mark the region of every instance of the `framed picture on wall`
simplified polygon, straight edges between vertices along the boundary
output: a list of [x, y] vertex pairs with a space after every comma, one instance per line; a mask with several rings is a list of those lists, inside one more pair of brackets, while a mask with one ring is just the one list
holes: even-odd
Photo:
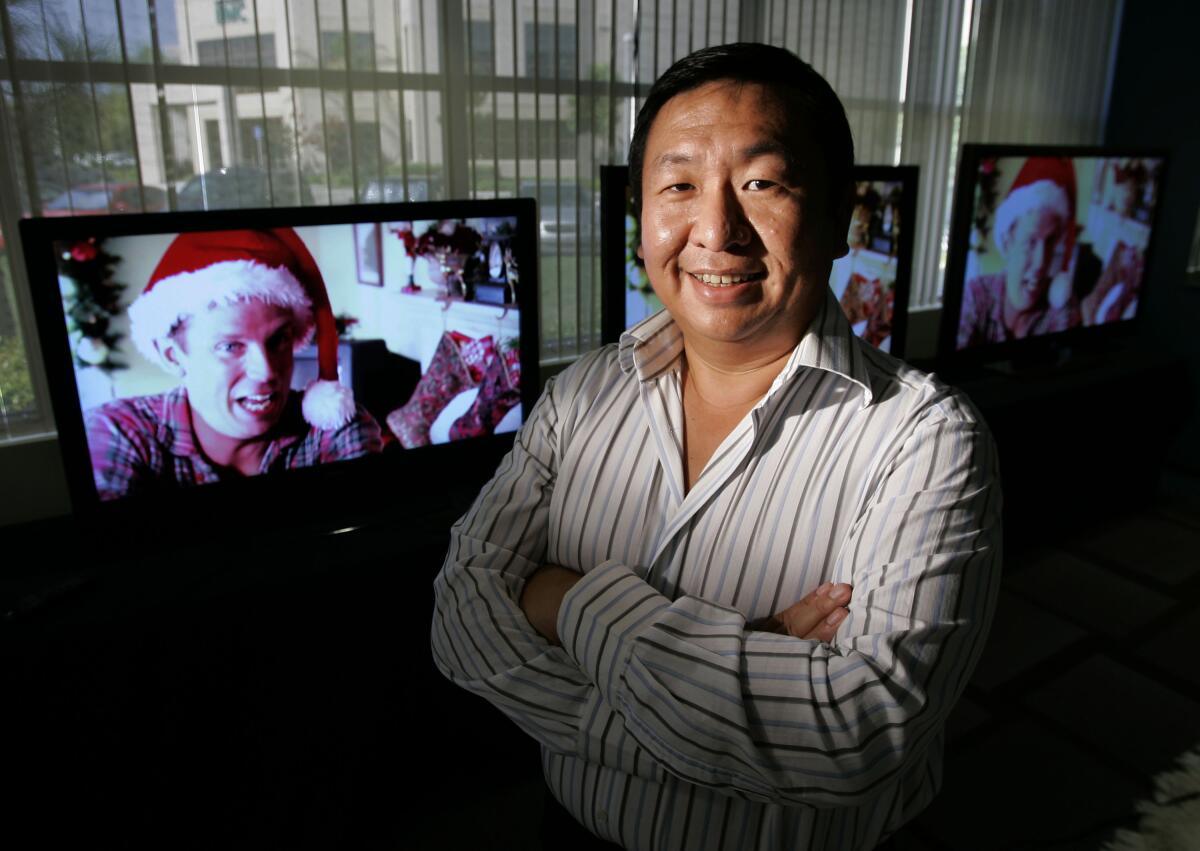
[[357, 281], [362, 284], [383, 287], [382, 262], [381, 228], [379, 223], [361, 223], [353, 225]]

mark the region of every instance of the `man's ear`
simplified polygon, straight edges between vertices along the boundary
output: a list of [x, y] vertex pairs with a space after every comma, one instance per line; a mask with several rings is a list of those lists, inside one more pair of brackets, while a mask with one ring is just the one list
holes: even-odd
[[178, 378], [183, 378], [185, 374], [184, 363], [182, 357], [185, 354], [179, 342], [170, 337], [163, 337], [155, 340], [154, 344], [160, 359], [160, 365], [167, 371]]

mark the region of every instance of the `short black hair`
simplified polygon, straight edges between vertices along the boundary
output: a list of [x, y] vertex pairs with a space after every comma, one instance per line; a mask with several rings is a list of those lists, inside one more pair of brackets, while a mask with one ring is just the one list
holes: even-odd
[[651, 127], [661, 108], [674, 96], [716, 81], [761, 84], [785, 99], [805, 126], [813, 127], [813, 136], [824, 157], [830, 208], [836, 210], [842, 199], [842, 188], [850, 186], [854, 161], [853, 140], [844, 107], [829, 83], [810, 65], [786, 49], [760, 43], [741, 42], [700, 49], [674, 63], [653, 85], [637, 116], [629, 153], [629, 176], [631, 197], [636, 216], [640, 219], [642, 201], [641, 186], [646, 145]]

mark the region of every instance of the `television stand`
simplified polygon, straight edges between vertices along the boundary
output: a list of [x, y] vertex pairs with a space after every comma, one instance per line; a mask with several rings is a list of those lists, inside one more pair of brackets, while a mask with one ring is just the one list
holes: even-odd
[[1032, 357], [1025, 356], [992, 362], [982, 367], [985, 371], [1020, 381], [1039, 381], [1066, 375], [1103, 369], [1109, 366], [1116, 351], [1113, 347], [1100, 348], [1092, 347], [1085, 348], [1057, 347], [1049, 352], [1037, 352]]
[[1184, 361], [1177, 356], [1131, 347], [1117, 350], [1093, 351], [1064, 360], [1060, 366], [1035, 366], [1011, 371], [993, 369], [954, 381], [979, 408], [997, 441], [1004, 494], [1006, 536], [1025, 544], [1069, 526], [1089, 523], [1115, 511], [1152, 498], [1168, 448], [1176, 438], [1192, 404], [1191, 385]]

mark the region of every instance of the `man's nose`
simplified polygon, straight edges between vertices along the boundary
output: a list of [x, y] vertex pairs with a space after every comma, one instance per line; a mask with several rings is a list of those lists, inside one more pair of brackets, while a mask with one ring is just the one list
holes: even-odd
[[1047, 241], [1043, 239], [1035, 239], [1031, 247], [1029, 260], [1031, 268], [1042, 274], [1046, 272], [1047, 263], [1051, 255], [1047, 245]]
[[740, 202], [733, 188], [728, 185], [702, 193], [696, 202], [698, 206], [692, 230], [692, 242], [711, 251], [723, 251], [735, 246], [746, 245], [749, 240], [750, 227]]
[[272, 378], [274, 374], [274, 369], [270, 356], [265, 347], [251, 343], [247, 348], [243, 362], [246, 375], [255, 379], [266, 380]]

